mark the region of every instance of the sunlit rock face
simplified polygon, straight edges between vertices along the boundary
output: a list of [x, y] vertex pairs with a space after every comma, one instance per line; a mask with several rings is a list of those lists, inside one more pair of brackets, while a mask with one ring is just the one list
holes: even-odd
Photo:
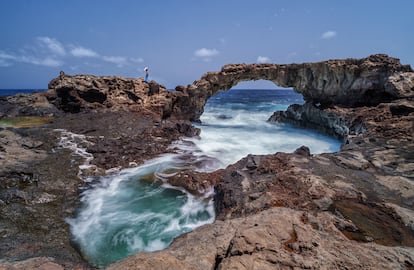
[[171, 104], [171, 92], [167, 91], [165, 87], [153, 81], [147, 83], [141, 78], [127, 78], [119, 76], [110, 76], [76, 75], [72, 76], [61, 72], [60, 76], [52, 80], [48, 86], [49, 90], [46, 95], [49, 101], [58, 108], [66, 112], [76, 113], [82, 111], [107, 109], [113, 111], [123, 110], [126, 111], [137, 111], [144, 108], [160, 113], [164, 111], [168, 111], [168, 105]]
[[305, 102], [326, 106], [331, 105], [357, 106], [374, 105], [400, 98], [413, 97], [414, 79], [411, 67], [400, 63], [399, 59], [390, 57], [384, 54], [377, 54], [361, 59], [353, 59], [331, 60], [313, 63], [291, 64], [230, 64], [223, 66], [219, 72], [208, 72], [199, 79], [186, 86], [177, 86], [175, 91], [169, 91], [163, 86], [153, 81], [147, 83], [141, 78], [126, 78], [118, 76], [104, 76], [82, 75], [69, 76], [62, 72], [59, 77], [52, 80], [49, 85], [49, 90], [46, 95], [49, 101], [61, 110], [74, 113], [86, 110], [102, 109], [136, 111], [145, 108], [157, 113], [163, 118], [172, 118], [198, 121], [204, 110], [204, 106], [209, 98], [221, 91], [229, 89], [243, 81], [268, 80], [279, 86], [292, 88], [303, 95]]
[[408, 77], [402, 73], [413, 71], [409, 65], [402, 65], [398, 59], [390, 57], [384, 54], [376, 54], [366, 58], [358, 59], [331, 60], [320, 62], [296, 64], [231, 64], [223, 66], [220, 72], [207, 72], [198, 80], [187, 86], [179, 86], [175, 89], [182, 94], [178, 94], [173, 105], [173, 111], [176, 116], [197, 120], [203, 112], [203, 107], [208, 99], [220, 91], [230, 89], [241, 81], [268, 80], [282, 87], [292, 87], [297, 92], [302, 94], [306, 102], [325, 105], [339, 104], [348, 106], [369, 105], [374, 105], [378, 103], [412, 95], [414, 83], [410, 85], [402, 84], [400, 76]]

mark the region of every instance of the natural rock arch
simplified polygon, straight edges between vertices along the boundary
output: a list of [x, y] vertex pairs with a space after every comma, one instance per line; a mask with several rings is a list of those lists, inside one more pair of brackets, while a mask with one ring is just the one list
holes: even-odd
[[306, 102], [319, 103], [323, 105], [338, 104], [349, 106], [375, 104], [398, 97], [398, 93], [387, 84], [390, 76], [397, 72], [407, 72], [412, 71], [410, 65], [401, 65], [399, 59], [390, 57], [384, 54], [377, 54], [361, 59], [331, 60], [313, 63], [291, 64], [231, 64], [223, 66], [219, 72], [208, 72], [190, 85], [176, 87], [177, 97], [172, 107], [172, 114], [179, 118], [183, 118], [198, 121], [204, 110], [204, 105], [210, 97], [221, 91], [230, 89], [241, 81], [268, 80], [282, 87], [291, 87], [297, 92], [302, 94]]
[[[374, 105], [395, 99], [402, 98], [414, 97], [414, 73], [409, 65], [401, 65], [399, 59], [390, 57], [384, 54], [376, 54], [366, 58], [358, 59], [331, 60], [313, 63], [291, 64], [231, 64], [223, 66], [219, 72], [208, 72], [188, 86], [177, 86], [175, 91], [169, 91], [154, 81], [147, 83], [141, 78], [126, 78], [117, 76], [67, 75], [63, 72], [49, 83], [49, 91], [42, 95], [59, 109], [74, 113], [86, 110], [102, 109], [136, 111], [143, 109], [147, 109], [157, 114], [163, 119], [170, 118], [199, 121], [205, 105], [208, 99], [219, 92], [227, 90], [243, 81], [268, 80], [279, 86], [292, 88], [297, 92], [302, 94], [307, 104], [316, 104], [327, 105], [338, 104], [344, 106]], [[51, 110], [46, 104], [45, 113]], [[35, 110], [40, 113], [39, 108]]]

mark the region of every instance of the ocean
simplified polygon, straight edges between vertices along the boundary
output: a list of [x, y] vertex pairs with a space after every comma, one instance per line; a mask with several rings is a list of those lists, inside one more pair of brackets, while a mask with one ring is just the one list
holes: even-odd
[[0, 96], [7, 96], [19, 94], [24, 94], [36, 92], [45, 91], [43, 88], [43, 90], [41, 89], [0, 89]]
[[102, 267], [136, 252], [143, 251], [154, 251], [164, 249], [178, 236], [200, 226], [214, 222], [215, 216], [213, 197], [214, 190], [205, 190], [202, 196], [195, 196], [180, 188], [168, 185], [168, 177], [182, 169], [189, 169], [206, 172], [224, 168], [249, 154], [271, 154], [279, 151], [291, 152], [303, 145], [308, 146], [313, 154], [338, 151], [341, 143], [336, 139], [308, 130], [298, 128], [285, 124], [268, 123], [267, 120], [275, 110], [284, 110], [292, 103], [300, 104], [304, 102], [301, 96], [290, 89], [262, 90], [242, 90], [232, 89], [220, 93], [210, 98], [201, 117], [201, 123], [194, 123], [201, 131], [200, 136], [195, 138], [185, 138], [174, 143], [171, 147], [180, 150], [173, 154], [166, 154], [147, 162], [140, 166], [128, 169], [99, 178], [85, 179], [91, 186], [81, 193], [81, 205], [75, 218], [68, 219], [74, 239], [78, 244], [84, 256], [95, 266]]
[[[313, 154], [338, 151], [341, 143], [337, 140], [310, 130], [301, 129], [287, 124], [268, 123], [267, 120], [275, 110], [286, 110], [291, 103], [303, 104], [303, 97], [290, 89], [253, 89], [249, 90], [232, 89], [220, 93], [210, 98], [200, 119], [202, 123], [194, 123], [201, 131], [200, 137], [184, 138], [174, 143], [170, 148], [179, 149], [176, 154], [166, 154], [153, 159], [138, 167], [127, 169], [102, 177], [84, 179], [90, 186], [81, 193], [81, 204], [75, 218], [67, 219], [74, 239], [89, 262], [98, 267], [104, 267], [113, 262], [140, 251], [154, 251], [164, 249], [178, 236], [200, 226], [214, 222], [215, 218], [213, 189], [203, 191], [203, 195], [195, 196], [182, 189], [168, 184], [168, 177], [183, 169], [190, 169], [203, 172], [210, 172], [227, 166], [250, 154], [270, 154], [278, 152], [291, 152], [303, 145], [308, 146]], [[85, 168], [92, 157], [72, 139], [81, 140], [82, 136], [62, 132], [62, 147], [68, 147], [85, 158]], [[2, 89], [0, 96], [14, 95], [20, 93], [30, 93], [43, 90], [26, 89], [8, 90]]]

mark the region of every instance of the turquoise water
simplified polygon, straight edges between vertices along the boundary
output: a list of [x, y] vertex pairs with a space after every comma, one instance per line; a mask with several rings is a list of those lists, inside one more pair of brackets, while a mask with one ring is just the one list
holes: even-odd
[[90, 179], [92, 187], [84, 191], [81, 198], [82, 205], [79, 210], [75, 219], [68, 220], [75, 241], [79, 243], [82, 253], [94, 266], [103, 267], [110, 263], [141, 250], [154, 251], [162, 249], [169, 245], [176, 236], [189, 231], [199, 226], [213, 222], [215, 217], [213, 202], [212, 198], [213, 194], [212, 190], [206, 191], [203, 196], [194, 197], [183, 189], [168, 185], [165, 180], [167, 170], [177, 170], [185, 165], [174, 155], [165, 155], [136, 168], [127, 169], [115, 174], [97, 179]]
[[249, 154], [268, 154], [280, 151], [291, 152], [302, 145], [308, 146], [312, 153], [334, 152], [339, 150], [340, 142], [332, 138], [310, 131], [281, 124], [271, 124], [266, 121], [275, 110], [285, 110], [291, 103], [303, 103], [302, 97], [291, 90], [232, 90], [218, 94], [210, 99], [201, 118], [202, 123], [197, 126], [202, 130], [199, 138], [184, 138], [170, 146], [179, 150], [174, 154], [167, 154], [152, 160], [141, 166], [96, 179], [87, 179], [91, 186], [82, 193], [81, 205], [75, 218], [68, 220], [74, 239], [79, 245], [84, 256], [95, 266], [104, 267], [110, 263], [140, 251], [152, 251], [164, 249], [178, 236], [205, 224], [212, 223], [215, 218], [213, 198], [213, 190], [204, 190], [202, 196], [195, 196], [182, 189], [168, 186], [168, 177], [183, 168], [209, 172], [223, 168]]

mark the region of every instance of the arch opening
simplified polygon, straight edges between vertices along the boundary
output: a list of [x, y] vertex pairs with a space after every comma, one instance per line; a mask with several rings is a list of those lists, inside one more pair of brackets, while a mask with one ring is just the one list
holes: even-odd
[[[304, 100], [302, 95], [294, 91], [293, 88], [279, 86], [273, 82], [268, 80], [252, 80], [248, 81], [240, 81], [230, 88], [216, 91], [207, 99], [203, 109], [203, 113], [200, 117], [201, 123], [206, 117], [204, 114], [207, 108], [207, 113], [212, 113], [214, 109], [218, 109], [218, 113], [222, 110], [216, 108], [221, 106], [228, 107], [227, 109], [235, 109], [239, 114], [241, 109], [250, 110], [257, 112], [263, 112], [263, 118], [267, 112], [266, 120], [272, 115], [274, 111], [283, 110], [286, 110], [290, 104], [303, 104]], [[220, 114], [215, 116], [218, 118], [229, 119], [229, 115]], [[220, 104], [222, 100], [225, 104]]]
[[[267, 119], [271, 116], [274, 111], [287, 109], [290, 104], [303, 104], [304, 102], [303, 96], [299, 93], [295, 92], [292, 87], [281, 87], [272, 81], [263, 79], [257, 80], [240, 80], [236, 82], [233, 82], [223, 89], [218, 89], [213, 85], [212, 90], [205, 100], [199, 118], [195, 121], [202, 122], [203, 114], [206, 108], [217, 102], [223, 98], [230, 103], [237, 102], [237, 98], [242, 98], [240, 102], [247, 106], [250, 100], [253, 106], [256, 102], [260, 103], [259, 109], [263, 110], [267, 108], [269, 113]], [[232, 91], [231, 94], [227, 92]]]
[[276, 111], [284, 111], [292, 104], [303, 104], [304, 100], [302, 95], [293, 91], [293, 89], [280, 87], [269, 81], [254, 81], [245, 83], [239, 83], [228, 90], [218, 91], [208, 99], [204, 107], [204, 111], [197, 126], [201, 129], [200, 138], [192, 139], [203, 155], [215, 158], [222, 168], [231, 164], [250, 154], [269, 154], [277, 152], [292, 152], [303, 145], [308, 146], [312, 153], [335, 152], [339, 150], [340, 142], [334, 138], [320, 134], [314, 131], [300, 128], [288, 124], [272, 123], [268, 122], [269, 117]]
[[256, 80], [240, 81], [236, 84], [229, 90], [234, 89], [266, 89], [268, 90], [277, 89], [284, 90], [282, 89], [291, 90], [293, 89], [290, 87], [282, 87], [269, 80], [259, 79], [261, 80]]

